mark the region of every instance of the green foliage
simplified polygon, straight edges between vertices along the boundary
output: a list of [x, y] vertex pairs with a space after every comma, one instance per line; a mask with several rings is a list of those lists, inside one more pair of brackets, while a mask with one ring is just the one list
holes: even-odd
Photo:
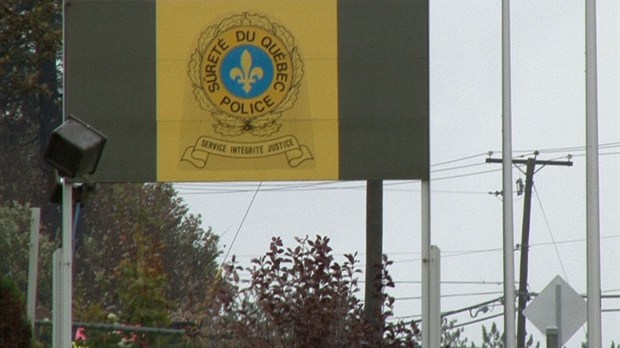
[[61, 47], [62, 29], [60, 21], [61, 7], [62, 1], [44, 0], [35, 1], [13, 0], [4, 0], [0, 6], [0, 46], [2, 50], [0, 56], [0, 81], [2, 100], [2, 112], [13, 111], [21, 106], [25, 96], [32, 95], [48, 94], [53, 93], [49, 86], [40, 83], [40, 63], [55, 60]]
[[[108, 323], [118, 325], [124, 324], [133, 326], [154, 327], [168, 327], [171, 323], [170, 314], [175, 308], [175, 304], [166, 298], [166, 293], [169, 288], [168, 281], [168, 275], [164, 272], [161, 258], [159, 253], [163, 247], [160, 243], [153, 243], [138, 230], [132, 237], [132, 244], [128, 251], [123, 255], [123, 259], [113, 271], [113, 275], [117, 280], [114, 296], [118, 303], [118, 315], [106, 311], [100, 303], [78, 304], [78, 310], [76, 314], [84, 321], [98, 323]], [[166, 346], [167, 337], [150, 334], [121, 333], [120, 331], [105, 331], [90, 328], [83, 330], [88, 338], [87, 345], [100, 347], [115, 346], [120, 342], [124, 341], [126, 346], [151, 347]]]
[[148, 239], [138, 232], [133, 237], [133, 249], [125, 254], [125, 258], [115, 270], [115, 275], [119, 280], [116, 292], [122, 309], [120, 318], [122, 322], [150, 327], [165, 327], [170, 325], [169, 312], [174, 309], [174, 304], [166, 299], [166, 292], [169, 288], [167, 275], [164, 271], [159, 251], [164, 247], [158, 243], [149, 243]]
[[[463, 348], [468, 346], [468, 338], [461, 338], [464, 328], [455, 328], [456, 319], [449, 322], [444, 318], [442, 325], [442, 347], [448, 347]], [[480, 345], [474, 343], [470, 343], [469, 347], [474, 348], [502, 348], [505, 346], [504, 341], [504, 334], [500, 332], [495, 322], [493, 322], [489, 331], [484, 325], [482, 328], [482, 344]], [[540, 348], [540, 342], [534, 343], [533, 335], [530, 335], [525, 346], [527, 348]]]
[[27, 290], [28, 272], [28, 261], [30, 232], [30, 212], [27, 206], [23, 206], [17, 203], [0, 206], [0, 254], [4, 256], [0, 260], [0, 273], [9, 276], [17, 282], [19, 287], [23, 291]]
[[526, 342], [526, 347], [529, 348], [540, 348], [540, 342], [536, 342], [535, 346], [534, 343], [533, 337], [534, 336], [530, 335], [528, 340]]
[[[60, 224], [59, 209], [49, 202], [51, 186], [48, 182], [51, 171], [50, 167], [43, 162], [42, 157], [49, 135], [61, 120], [61, 83], [58, 59], [61, 46], [62, 32], [61, 0], [1, 0], [0, 5], [0, 150], [0, 200], [6, 208], [15, 201], [22, 207], [28, 205], [42, 208], [39, 294], [37, 302], [40, 315], [49, 317], [51, 312], [51, 267], [48, 263], [52, 254], [47, 252], [47, 245]], [[20, 247], [7, 253], [1, 249], [2, 260], [7, 255], [15, 260], [24, 260], [20, 253], [28, 251]], [[20, 289], [24, 289], [25, 279], [23, 274], [14, 277]], [[20, 266], [11, 272], [22, 272], [25, 268]], [[20, 233], [18, 239], [23, 240]]]
[[19, 348], [32, 346], [32, 333], [29, 321], [27, 317], [23, 293], [21, 293], [15, 283], [7, 277], [3, 277], [0, 281], [0, 308], [3, 308], [0, 312], [0, 347], [14, 347]]
[[50, 171], [42, 161], [42, 155], [50, 133], [61, 121], [61, 94], [59, 56], [61, 50], [62, 28], [62, 0], [3, 0], [0, 4], [0, 149], [0, 163], [13, 165], [0, 165], [0, 201], [17, 201], [23, 204], [28, 202], [39, 207], [51, 206], [48, 201], [48, 188], [47, 182]]
[[[164, 273], [168, 274], [170, 283], [176, 285], [168, 290], [167, 299], [186, 307], [193, 302], [204, 299], [216, 272], [216, 259], [220, 252], [217, 248], [218, 236], [211, 232], [202, 229], [200, 216], [188, 215], [188, 208], [178, 196], [171, 184], [121, 184], [105, 185], [101, 184], [90, 196], [84, 207], [84, 219], [77, 233], [75, 258], [76, 290], [83, 298], [85, 304], [102, 302], [103, 307], [110, 311], [118, 311], [120, 307], [115, 292], [119, 285], [113, 271], [121, 262], [128, 252], [134, 252], [132, 238], [138, 231], [146, 238], [160, 248], [157, 253], [161, 259]], [[98, 287], [93, 289], [92, 285], [97, 283]]]
[[495, 322], [493, 322], [490, 331], [484, 326], [482, 328], [482, 335], [483, 341], [482, 348], [504, 348], [504, 334], [499, 331]]
[[[415, 336], [418, 332], [414, 323], [388, 322], [394, 300], [385, 293], [385, 287], [394, 285], [385, 268], [389, 262], [385, 257], [381, 266], [383, 282], [378, 282], [384, 308], [383, 315], [380, 320], [380, 336], [374, 335], [371, 324], [364, 319], [363, 304], [354, 296], [359, 291], [355, 255], [347, 254], [344, 263], [335, 262], [328, 244], [329, 238], [317, 236], [316, 240], [299, 239], [296, 248], [284, 248], [281, 238], [273, 238], [268, 252], [262, 257], [252, 260], [252, 266], [244, 269], [235, 263], [234, 258], [226, 267], [225, 281], [217, 284], [212, 299], [200, 308], [201, 314], [192, 318], [200, 325], [190, 335], [195, 341], [205, 345], [210, 344], [215, 347], [376, 347], [418, 347]], [[243, 282], [238, 274], [243, 271], [249, 273], [249, 280]]]
[[[30, 221], [31, 215], [30, 208], [26, 205], [21, 205], [17, 203], [0, 205], [0, 256], [0, 273], [13, 279], [16, 283], [18, 288], [24, 293], [27, 291], [28, 283], [29, 254], [30, 238]], [[52, 292], [52, 281], [51, 266], [52, 254], [56, 247], [55, 243], [46, 236], [39, 234], [39, 268], [37, 297], [39, 306], [44, 308], [51, 306]], [[44, 310], [45, 314], [50, 313]]]
[[[455, 328], [456, 320], [449, 321], [444, 317], [442, 320], [442, 328], [441, 337], [442, 347], [449, 347], [462, 348], [467, 346], [468, 339], [460, 336], [464, 332], [464, 328]], [[471, 348], [476, 346], [472, 343]]]

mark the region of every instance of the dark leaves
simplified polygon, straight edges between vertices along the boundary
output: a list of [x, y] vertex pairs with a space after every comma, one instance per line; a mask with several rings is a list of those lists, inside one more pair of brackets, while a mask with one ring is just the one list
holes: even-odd
[[[355, 295], [359, 290], [357, 277], [361, 270], [357, 269], [356, 253], [345, 255], [345, 263], [335, 262], [327, 237], [317, 236], [313, 239], [296, 237], [297, 246], [293, 248], [284, 248], [281, 238], [274, 237], [266, 255], [252, 260], [252, 266], [244, 269], [250, 281], [232, 297], [218, 297], [206, 307], [202, 318], [210, 323], [203, 328], [203, 335], [207, 333], [231, 334], [231, 344], [237, 347], [359, 347], [363, 346], [416, 347], [415, 333], [416, 327], [414, 323], [388, 322], [387, 318], [391, 316], [394, 299], [383, 292], [386, 287], [394, 285], [385, 267], [389, 261], [385, 258], [378, 284], [385, 309], [381, 321], [383, 336], [378, 339], [371, 334], [370, 325], [364, 318], [363, 306]], [[226, 279], [237, 283], [239, 268], [229, 264]]]

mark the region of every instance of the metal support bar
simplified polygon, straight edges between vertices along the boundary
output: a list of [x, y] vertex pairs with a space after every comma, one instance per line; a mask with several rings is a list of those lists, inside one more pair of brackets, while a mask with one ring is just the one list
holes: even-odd
[[421, 232], [422, 266], [422, 297], [421, 301], [422, 313], [422, 347], [431, 347], [431, 284], [430, 254], [431, 244], [431, 225], [430, 221], [431, 217], [430, 211], [431, 207], [430, 202], [430, 180], [421, 180]]
[[514, 245], [513, 224], [512, 177], [512, 167], [511, 163], [512, 151], [511, 93], [510, 26], [510, 0], [502, 0], [502, 115], [502, 149], [503, 155], [502, 170], [504, 199], [503, 200], [503, 237], [504, 297], [504, 320], [505, 348], [515, 348], [515, 299], [514, 284], [515, 280], [514, 269], [514, 258], [513, 249]]
[[587, 331], [588, 347], [593, 348], [602, 348], [601, 311], [601, 282], [600, 259], [600, 221], [599, 188], [598, 118], [597, 95], [597, 69], [596, 4], [596, 0], [586, 0], [585, 17], [585, 43], [586, 55], [585, 59], [586, 110], [586, 209], [587, 238], [586, 247], [587, 260], [586, 264], [587, 274]]
[[58, 262], [60, 263], [58, 278], [54, 279], [60, 284], [56, 284], [57, 293], [54, 299], [58, 304], [54, 306], [55, 312], [53, 313], [55, 326], [53, 332], [55, 348], [70, 347], [72, 342], [72, 261], [72, 222], [73, 218], [72, 203], [73, 199], [72, 184], [68, 183], [63, 178], [62, 185], [63, 192], [62, 211], [62, 248], [61, 248]]
[[[573, 162], [569, 160], [570, 161], [566, 161], [544, 160], [540, 160], [536, 159], [536, 164], [545, 166], [550, 165], [572, 166]], [[486, 158], [486, 163], [502, 163], [503, 159], [490, 158]], [[514, 164], [527, 164], [529, 159], [513, 159], [512, 162]]]
[[431, 245], [430, 252], [430, 266], [431, 270], [430, 279], [430, 300], [431, 304], [430, 311], [430, 347], [441, 347], [441, 308], [440, 269], [440, 250], [436, 245]]

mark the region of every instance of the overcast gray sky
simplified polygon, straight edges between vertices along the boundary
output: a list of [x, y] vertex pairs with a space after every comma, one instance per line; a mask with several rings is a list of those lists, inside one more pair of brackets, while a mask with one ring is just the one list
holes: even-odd
[[[488, 193], [502, 190], [501, 165], [483, 163], [491, 150], [494, 158], [501, 158], [501, 0], [430, 0], [431, 202], [432, 243], [441, 249], [442, 311], [455, 310], [502, 296], [502, 198]], [[573, 167], [545, 167], [535, 174], [531, 222], [529, 290], [538, 293], [557, 275], [561, 276], [579, 293], [586, 293], [585, 100], [584, 0], [579, 0], [511, 1], [513, 157], [531, 157], [536, 149], [541, 160], [565, 160], [572, 155]], [[365, 182], [264, 182], [250, 207], [259, 182], [245, 183], [178, 183], [176, 187], [193, 212], [201, 214], [205, 225], [221, 236], [222, 248], [228, 250], [248, 208], [248, 215], [231, 250], [244, 265], [249, 265], [249, 258], [265, 254], [272, 236], [281, 236], [287, 245], [293, 245], [295, 236], [328, 235], [337, 256], [358, 251], [363, 270], [365, 245]], [[620, 178], [619, 5], [617, 0], [598, 0], [598, 80], [600, 163], [601, 266], [603, 295], [620, 295]], [[420, 182], [385, 181], [384, 186], [384, 251], [396, 263], [389, 269], [397, 285], [390, 293], [397, 298], [395, 316], [408, 318], [420, 316]], [[616, 309], [602, 314], [603, 347], [620, 340], [620, 298], [602, 299], [602, 309]], [[481, 342], [480, 324], [490, 326], [493, 320], [503, 329], [502, 316], [485, 322], [465, 326], [465, 334], [472, 341]], [[514, 218], [515, 244], [520, 241], [523, 197], [514, 194]], [[585, 326], [568, 342], [567, 347], [579, 347], [585, 336]], [[448, 317], [462, 323], [473, 320], [468, 312]], [[540, 342], [545, 340], [529, 322], [528, 329]], [[486, 316], [502, 313], [503, 307], [495, 306]], [[512, 177], [526, 179], [521, 171], [515, 167]], [[520, 254], [515, 251], [516, 279]]]

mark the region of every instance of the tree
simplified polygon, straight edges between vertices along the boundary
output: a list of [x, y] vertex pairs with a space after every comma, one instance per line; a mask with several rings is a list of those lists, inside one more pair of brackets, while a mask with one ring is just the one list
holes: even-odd
[[[132, 237], [132, 242], [128, 252], [123, 255], [123, 259], [113, 272], [114, 276], [117, 280], [113, 296], [118, 304], [115, 313], [105, 311], [98, 301], [86, 306], [82, 303], [78, 311], [80, 317], [87, 322], [103, 323], [110, 320], [113, 324], [121, 323], [134, 326], [155, 327], [166, 328], [171, 324], [170, 315], [175, 308], [175, 303], [167, 299], [167, 293], [170, 288], [167, 275], [164, 271], [160, 252], [163, 248], [162, 243], [153, 243], [138, 230]], [[118, 346], [117, 342], [127, 341], [131, 342], [132, 346], [147, 347], [170, 346], [166, 338], [153, 333], [143, 334], [138, 334], [131, 332], [104, 331], [97, 329], [86, 328], [82, 332], [87, 339], [86, 346]]]
[[[442, 347], [447, 348], [462, 348], [467, 346], [468, 339], [464, 337], [462, 339], [461, 335], [464, 331], [464, 328], [455, 328], [456, 320], [449, 321], [444, 317], [442, 320], [442, 324], [441, 341]], [[472, 342], [471, 347], [475, 347]]]
[[[14, 202], [9, 204], [0, 205], [0, 256], [0, 273], [10, 278], [16, 283], [19, 290], [24, 293], [27, 291], [28, 285], [30, 232], [30, 210], [28, 206]], [[51, 288], [52, 281], [51, 266], [52, 254], [57, 245], [45, 235], [39, 235], [39, 272], [37, 288], [38, 306], [45, 316], [49, 316], [48, 308], [51, 308], [52, 295]]]
[[[449, 323], [444, 317], [442, 324], [442, 347], [447, 348], [451, 347], [454, 348], [463, 348], [468, 346], [468, 338], [460, 338], [464, 328], [455, 328], [456, 320], [451, 320]], [[475, 348], [501, 348], [505, 346], [504, 341], [504, 334], [499, 331], [495, 322], [493, 322], [489, 331], [484, 325], [482, 328], [482, 344], [478, 345], [472, 342], [468, 347]], [[540, 342], [534, 343], [533, 335], [530, 335], [526, 343], [526, 348], [540, 348]]]
[[[482, 326], [482, 330], [483, 342], [481, 348], [502, 348], [505, 346], [504, 341], [505, 337], [504, 333], [500, 333], [495, 322], [493, 322], [489, 331], [485, 326]], [[534, 345], [533, 335], [530, 335], [526, 343], [526, 347], [531, 348], [540, 348], [540, 342], [538, 342]]]
[[[372, 334], [370, 323], [364, 319], [363, 305], [355, 295], [358, 291], [357, 274], [361, 272], [354, 267], [357, 262], [354, 254], [345, 255], [345, 263], [335, 262], [328, 244], [330, 238], [317, 236], [315, 240], [297, 239], [298, 245], [293, 249], [284, 247], [280, 238], [273, 238], [268, 252], [262, 257], [252, 260], [252, 267], [243, 268], [237, 265], [234, 259], [227, 265], [224, 280], [215, 288], [211, 300], [203, 305], [201, 315], [193, 318], [200, 325], [193, 333], [194, 339], [206, 345], [208, 341], [214, 346], [226, 346], [226, 339], [236, 347], [410, 347], [418, 346], [415, 337], [418, 331], [414, 323], [393, 322], [389, 320], [394, 299], [385, 294], [385, 288], [394, 285], [386, 269], [388, 262], [386, 257], [382, 266], [383, 282], [379, 282], [384, 310], [380, 322], [382, 335], [378, 337]], [[238, 274], [243, 270], [249, 273], [249, 280], [243, 282]]]
[[[199, 216], [188, 214], [188, 208], [170, 184], [115, 184], [113, 185], [100, 185], [85, 202], [84, 214], [77, 232], [75, 248], [75, 263], [76, 285], [84, 299], [85, 303], [103, 302], [104, 307], [114, 311], [119, 305], [118, 301], [113, 295], [118, 286], [114, 270], [130, 251], [135, 251], [132, 241], [139, 232], [148, 242], [148, 246], [157, 245], [164, 273], [168, 275], [171, 285], [167, 299], [183, 306], [187, 303], [204, 299], [217, 270], [216, 259], [220, 252], [217, 245], [219, 237], [209, 230], [205, 231], [200, 227], [202, 222]], [[93, 289], [93, 284], [100, 285]]]
[[19, 348], [32, 346], [32, 333], [30, 323], [26, 315], [25, 303], [23, 293], [19, 291], [15, 283], [7, 277], [3, 276], [0, 280], [0, 308], [3, 308], [0, 312], [0, 347], [14, 347]]
[[[39, 288], [37, 302], [44, 316], [49, 316], [51, 309], [51, 253], [48, 247], [54, 244], [53, 240], [60, 223], [59, 208], [48, 201], [52, 187], [49, 182], [52, 172], [51, 168], [43, 162], [42, 158], [49, 134], [61, 122], [61, 89], [59, 63], [62, 34], [62, 0], [5, 0], [0, 3], [0, 164], [0, 202], [20, 205], [21, 209], [27, 205], [41, 208], [42, 215]], [[25, 261], [23, 255], [29, 249], [20, 247], [2, 254], [2, 258]], [[23, 243], [28, 240], [28, 229], [19, 228], [19, 234], [11, 234]], [[21, 275], [15, 278], [20, 289], [24, 289], [26, 278]], [[25, 269], [20, 266], [13, 271], [20, 272]]]
[[486, 327], [482, 325], [482, 331], [483, 341], [482, 348], [504, 348], [504, 338], [505, 338], [504, 334], [499, 331], [495, 322], [493, 322], [489, 332]]
[[163, 245], [159, 243], [151, 243], [139, 232], [133, 235], [132, 249], [124, 255], [124, 258], [115, 270], [115, 276], [120, 280], [115, 293], [121, 304], [120, 319], [125, 323], [143, 325], [149, 327], [165, 327], [170, 325], [169, 312], [174, 309], [174, 303], [165, 298], [169, 288], [168, 275], [163, 270], [163, 264], [159, 252], [163, 249]]
[[[28, 203], [43, 209], [45, 225], [50, 221], [55, 220], [57, 209], [53, 209], [48, 199], [51, 187], [48, 183], [48, 179], [51, 175], [51, 169], [43, 163], [42, 158], [49, 136], [54, 128], [61, 123], [61, 98], [60, 59], [62, 32], [62, 0], [4, 0], [0, 5], [0, 150], [0, 163], [20, 164], [0, 166], [0, 201], [16, 201], [22, 204]], [[50, 235], [55, 228], [49, 227]]]

